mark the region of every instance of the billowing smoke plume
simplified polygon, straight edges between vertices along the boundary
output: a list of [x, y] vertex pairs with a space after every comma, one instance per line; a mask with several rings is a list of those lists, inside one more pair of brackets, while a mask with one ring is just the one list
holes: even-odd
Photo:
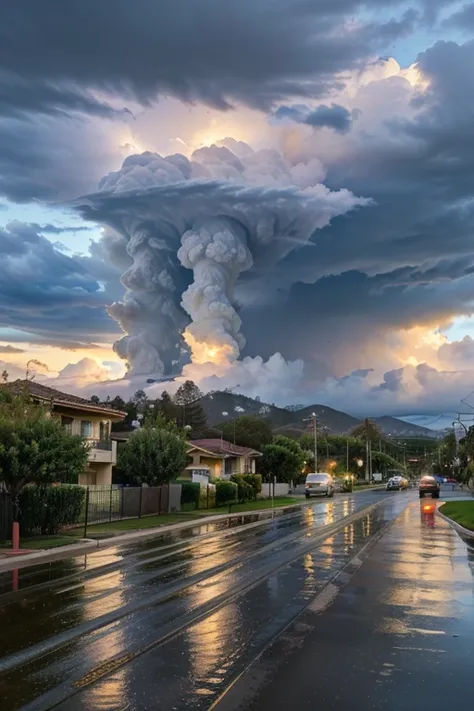
[[127, 334], [115, 344], [116, 352], [128, 361], [131, 374], [154, 375], [179, 371], [191, 352], [194, 362], [231, 362], [236, 360], [245, 344], [234, 296], [234, 287], [242, 271], [254, 270], [264, 279], [266, 272], [290, 252], [308, 243], [316, 230], [325, 226], [332, 218], [368, 201], [345, 190], [331, 192], [320, 182], [324, 177], [323, 165], [315, 159], [292, 166], [275, 150], [254, 151], [247, 144], [227, 139], [220, 144], [195, 151], [190, 160], [179, 153], [165, 158], [150, 152], [128, 157], [120, 170], [105, 177], [99, 185], [99, 192], [80, 200], [78, 206], [84, 217], [110, 225], [126, 240], [132, 263], [122, 276], [125, 293], [123, 300], [110, 306], [109, 312]]

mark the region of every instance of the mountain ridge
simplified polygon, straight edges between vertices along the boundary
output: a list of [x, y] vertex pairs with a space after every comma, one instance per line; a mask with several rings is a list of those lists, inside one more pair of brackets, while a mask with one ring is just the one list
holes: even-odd
[[[349, 414], [324, 405], [316, 404], [295, 409], [291, 407], [285, 408], [261, 401], [241, 394], [225, 391], [214, 391], [203, 396], [200, 401], [206, 415], [209, 426], [213, 427], [226, 421], [230, 421], [244, 414], [263, 417], [270, 422], [276, 434], [285, 434], [296, 437], [309, 428], [312, 412], [316, 414], [320, 429], [326, 430], [331, 434], [345, 434], [349, 432], [363, 421]], [[399, 437], [425, 437], [434, 438], [438, 436], [436, 432], [425, 427], [414, 425], [390, 416], [369, 418], [379, 426], [384, 435]]]

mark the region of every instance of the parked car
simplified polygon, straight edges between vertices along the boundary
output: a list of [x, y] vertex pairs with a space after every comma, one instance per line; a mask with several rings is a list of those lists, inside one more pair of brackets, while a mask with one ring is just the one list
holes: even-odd
[[329, 497], [334, 497], [335, 485], [333, 477], [329, 474], [325, 473], [309, 473], [306, 478], [305, 487], [305, 495], [308, 500], [312, 496], [318, 496], [323, 495]]
[[431, 494], [433, 498], [439, 498], [440, 492], [440, 485], [436, 478], [429, 475], [425, 475], [420, 479], [419, 486], [419, 499], [423, 498], [427, 494]]

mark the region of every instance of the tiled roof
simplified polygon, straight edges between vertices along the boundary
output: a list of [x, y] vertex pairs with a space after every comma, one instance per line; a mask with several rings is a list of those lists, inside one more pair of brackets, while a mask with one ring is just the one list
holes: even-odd
[[246, 456], [259, 456], [261, 453], [254, 449], [240, 446], [221, 439], [216, 438], [214, 439], [205, 439], [191, 440], [187, 443], [192, 447], [199, 447], [215, 454], [223, 455]]
[[21, 380], [19, 379], [10, 383], [5, 383], [0, 386], [17, 395], [22, 394], [26, 390], [33, 398], [37, 398], [43, 401], [52, 401], [55, 403], [74, 406], [75, 405], [83, 409], [87, 408], [93, 411], [104, 412], [124, 417], [126, 413], [114, 409], [105, 405], [98, 405], [86, 399], [68, 393], [64, 393], [55, 389], [31, 380]]

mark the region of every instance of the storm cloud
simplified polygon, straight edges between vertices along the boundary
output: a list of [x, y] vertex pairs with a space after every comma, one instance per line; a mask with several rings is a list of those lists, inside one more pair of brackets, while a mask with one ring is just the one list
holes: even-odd
[[[86, 218], [109, 226], [87, 255], [68, 257], [46, 239], [55, 228], [10, 223], [0, 235], [0, 327], [22, 329], [47, 343], [89, 344], [104, 336], [115, 339], [120, 329], [106, 314], [106, 306], [128, 336], [133, 335], [132, 321], [150, 338], [153, 309], [166, 305], [163, 329], [150, 346], [165, 353], [166, 365], [183, 365], [181, 333], [193, 322], [195, 330], [220, 325], [237, 346], [239, 380], [255, 393], [265, 380], [249, 379], [252, 363], [287, 395], [302, 379], [312, 398], [351, 410], [351, 401], [388, 404], [390, 396], [405, 408], [411, 395], [420, 408], [430, 386], [441, 398], [443, 379], [460, 390], [462, 381], [451, 368], [468, 369], [473, 343], [465, 339], [433, 350], [437, 366], [405, 364], [421, 360], [402, 337], [407, 330], [448, 324], [454, 316], [474, 314], [474, 204], [472, 188], [474, 165], [474, 42], [445, 39], [420, 52], [414, 67], [402, 69], [392, 60], [378, 60], [414, 31], [452, 27], [472, 28], [472, 5], [440, 0], [419, 1], [297, 0], [227, 3], [216, 0], [108, 1], [50, 0], [47, 11], [33, 0], [19, 0], [0, 9], [0, 63], [3, 80], [0, 92], [0, 193], [15, 202], [68, 200], [93, 191], [103, 175], [100, 190], [81, 205]], [[166, 96], [228, 112], [245, 105], [270, 118], [267, 134], [255, 138], [269, 171], [242, 142], [230, 141], [183, 156], [160, 157], [151, 151], [124, 160], [139, 112], [150, 111]], [[248, 236], [264, 234], [250, 220], [235, 229], [238, 200], [240, 217], [252, 199], [266, 219], [271, 213], [281, 227], [284, 202], [321, 183], [319, 200], [340, 192], [369, 199], [362, 210], [341, 209], [323, 223], [296, 230], [292, 249], [273, 249]], [[232, 296], [210, 325], [208, 286]], [[218, 261], [226, 245], [233, 257], [224, 270]], [[121, 352], [132, 359], [140, 349], [126, 342]], [[130, 210], [139, 211], [140, 224], [125, 223]], [[149, 278], [150, 288], [138, 288], [141, 276]], [[138, 129], [137, 145], [149, 145]], [[202, 216], [205, 201], [216, 208]], [[177, 133], [165, 140], [181, 141]]]
[[60, 343], [64, 346], [64, 333], [68, 333], [70, 345], [87, 344], [95, 339], [111, 337], [116, 330], [113, 323], [106, 315], [105, 306], [109, 298], [101, 285], [79, 261], [61, 253], [31, 225], [16, 221], [8, 224], [0, 233], [0, 327], [18, 329], [25, 332], [25, 341], [29, 332], [40, 337], [31, 341]]
[[306, 124], [315, 128], [330, 128], [340, 133], [345, 133], [351, 129], [353, 119], [357, 116], [357, 111], [349, 112], [345, 107], [334, 103], [329, 106], [322, 104], [317, 107], [312, 109], [305, 105], [281, 106], [273, 113], [272, 118], [277, 121], [286, 119], [301, 124]]
[[[18, 75], [25, 82], [48, 82], [55, 87], [69, 90], [69, 84], [132, 98], [145, 106], [160, 94], [175, 96], [185, 101], [201, 101], [225, 109], [234, 101], [266, 109], [274, 102], [289, 96], [318, 95], [334, 84], [334, 75], [355, 65], [362, 59], [413, 30], [418, 16], [414, 9], [406, 10], [406, 3], [401, 0], [340, 0], [336, 3], [322, 0], [310, 3], [299, 0], [242, 0], [237, 3], [224, 3], [219, 0], [162, 0], [156, 3], [145, 0], [108, 0], [98, 3], [93, 0], [51, 0], [46, 9], [33, 0], [3, 4], [0, 14], [0, 66], [12, 76]], [[351, 26], [350, 20], [360, 8], [366, 8], [367, 19]], [[369, 15], [382, 8], [389, 12], [383, 20]], [[38, 104], [44, 107], [44, 100], [38, 96]], [[97, 112], [97, 101], [89, 108]], [[58, 99], [51, 97], [51, 103], [56, 104]]]

